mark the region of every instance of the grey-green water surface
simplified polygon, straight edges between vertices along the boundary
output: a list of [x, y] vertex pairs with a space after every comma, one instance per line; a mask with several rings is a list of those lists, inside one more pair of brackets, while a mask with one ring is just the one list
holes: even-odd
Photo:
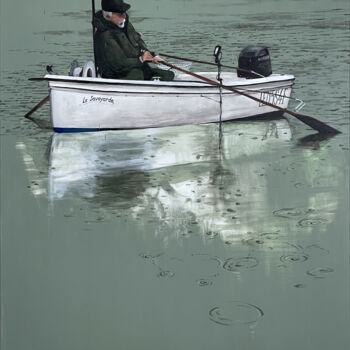
[[[1, 6], [1, 350], [36, 349], [152, 349], [345, 350], [349, 347], [349, 3], [345, 1], [280, 0], [226, 0], [132, 1], [131, 18], [149, 46], [156, 51], [210, 61], [214, 45], [223, 46], [223, 64], [236, 65], [239, 51], [249, 43], [269, 46], [274, 72], [294, 74], [297, 78], [293, 94], [306, 102], [303, 112], [330, 124], [344, 132], [330, 140], [302, 139], [314, 132], [290, 116], [285, 119], [224, 123], [222, 153], [218, 151], [218, 124], [132, 131], [54, 135], [49, 126], [49, 107], [45, 106], [35, 114], [37, 124], [24, 120], [23, 115], [48, 93], [44, 83], [27, 81], [28, 77], [42, 77], [46, 64], [53, 64], [58, 73], [67, 74], [72, 58], [84, 62], [92, 58], [89, 2], [80, 0], [75, 2], [38, 0], [34, 2], [3, 0]], [[192, 70], [206, 70], [201, 66], [193, 65]]]

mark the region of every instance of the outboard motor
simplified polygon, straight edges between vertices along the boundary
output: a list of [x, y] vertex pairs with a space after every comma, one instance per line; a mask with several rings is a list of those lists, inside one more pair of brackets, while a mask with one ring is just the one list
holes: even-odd
[[[246, 46], [241, 52], [239, 56], [239, 68], [247, 69], [255, 72], [265, 77], [266, 77], [272, 74], [271, 62], [269, 52], [267, 48], [263, 46]], [[245, 71], [237, 70], [238, 77], [244, 77], [248, 79], [259, 78], [259, 75], [251, 73]]]

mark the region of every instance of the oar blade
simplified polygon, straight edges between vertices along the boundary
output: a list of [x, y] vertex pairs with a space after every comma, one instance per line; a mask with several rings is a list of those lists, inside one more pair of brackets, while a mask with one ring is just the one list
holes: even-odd
[[299, 120], [313, 129], [318, 131], [320, 133], [333, 135], [341, 133], [342, 132], [312, 117], [302, 114], [297, 113], [297, 114], [292, 113], [294, 114], [288, 113], [294, 116]]
[[43, 105], [47, 102], [49, 101], [50, 97], [50, 95], [48, 95], [35, 106], [27, 113], [23, 116], [26, 117], [24, 118], [31, 119], [30, 117], [32, 113], [33, 113]]

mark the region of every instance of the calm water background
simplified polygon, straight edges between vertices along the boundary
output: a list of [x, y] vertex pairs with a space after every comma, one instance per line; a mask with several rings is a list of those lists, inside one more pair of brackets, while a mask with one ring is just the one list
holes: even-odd
[[[349, 349], [349, 3], [345, 1], [283, 0], [279, 1], [227, 0], [132, 1], [131, 18], [150, 48], [171, 54], [210, 61], [214, 45], [223, 45], [224, 64], [236, 64], [239, 51], [247, 44], [263, 44], [269, 46], [274, 71], [296, 75], [294, 95], [307, 102], [303, 111], [344, 131], [341, 135], [322, 141], [300, 139], [314, 132], [293, 118], [272, 121], [225, 123], [222, 153], [218, 152], [218, 125], [177, 127], [157, 130], [111, 132], [79, 135], [54, 135], [50, 129], [48, 105], [37, 112], [38, 124], [24, 120], [23, 115], [48, 93], [44, 83], [27, 81], [28, 77], [42, 77], [46, 64], [53, 64], [56, 71], [65, 75], [73, 58], [82, 63], [91, 58], [90, 2], [86, 1], [4, 1], [1, 6], [1, 349], [248, 349], [266, 350], [297, 349]], [[191, 70], [206, 70], [194, 65]]]

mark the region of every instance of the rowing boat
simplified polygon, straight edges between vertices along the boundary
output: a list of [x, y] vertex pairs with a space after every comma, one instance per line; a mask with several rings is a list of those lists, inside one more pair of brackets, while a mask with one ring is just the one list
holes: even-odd
[[[221, 120], [226, 121], [270, 114], [282, 114], [282, 111], [241, 95], [222, 89], [222, 106], [220, 102], [220, 88], [204, 82], [185, 74], [178, 74], [173, 81], [168, 82], [157, 79], [146, 81], [107, 79], [96, 77], [83, 77], [48, 74], [44, 77], [48, 82], [50, 92], [51, 114], [53, 129], [57, 132], [73, 132], [124, 129], [154, 128], [179, 125], [212, 123], [219, 121], [220, 108], [222, 108]], [[272, 74], [267, 77], [261, 77], [250, 79], [239, 77], [235, 72], [223, 72], [221, 77], [225, 86], [233, 88], [261, 100], [283, 108], [287, 108], [292, 90], [294, 75]], [[198, 74], [212, 80], [216, 80], [217, 72], [198, 72]]]

